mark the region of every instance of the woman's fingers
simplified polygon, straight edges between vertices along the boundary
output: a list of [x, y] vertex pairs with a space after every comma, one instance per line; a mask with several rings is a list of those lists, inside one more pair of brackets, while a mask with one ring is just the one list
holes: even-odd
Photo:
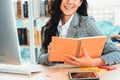
[[84, 57], [89, 58], [90, 58], [90, 56], [87, 51], [86, 48], [83, 48], [83, 51]]
[[48, 53], [53, 52], [54, 52], [54, 51], [51, 46], [51, 42], [48, 46]]
[[65, 54], [65, 56], [75, 61], [79, 60], [78, 59], [77, 57], [70, 55]]
[[80, 68], [80, 63], [72, 60], [67, 60], [66, 59], [65, 64], [70, 64], [74, 66], [79, 66]]

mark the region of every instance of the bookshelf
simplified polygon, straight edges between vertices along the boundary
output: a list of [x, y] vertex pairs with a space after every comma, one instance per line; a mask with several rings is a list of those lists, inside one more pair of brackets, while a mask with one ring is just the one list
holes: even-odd
[[[23, 60], [23, 61], [27, 62], [24, 60], [28, 60], [26, 61], [28, 62], [36, 63], [36, 60], [39, 54], [41, 45], [41, 44], [40, 40], [41, 41], [40, 37], [41, 39], [40, 30], [41, 32], [41, 28], [49, 19], [50, 18], [46, 15], [48, 15], [46, 10], [48, 9], [46, 8], [48, 3], [48, 0], [15, 0], [15, 5], [14, 3], [16, 16], [17, 25], [17, 29], [19, 29], [19, 28], [23, 30], [24, 29], [28, 29], [26, 30], [27, 34], [27, 43], [25, 44], [20, 44], [20, 47], [22, 49], [21, 54], [22, 57], [27, 59]], [[28, 7], [25, 9], [25, 5], [26, 6]], [[20, 9], [17, 8], [21, 7], [20, 8]], [[25, 10], [27, 9], [27, 11], [25, 11]], [[17, 11], [21, 10], [20, 11], [20, 12]], [[19, 42], [20, 43], [20, 39]]]
[[[46, 21], [48, 21], [49, 18], [47, 12], [48, 14], [48, 11], [46, 7], [49, 5], [47, 5], [49, 2], [49, 0], [18, 0], [22, 2], [18, 4], [22, 4], [26, 2], [24, 1], [28, 1], [28, 16], [23, 16], [23, 14], [22, 13], [24, 12], [22, 12], [18, 13], [22, 15], [15, 19], [19, 22], [16, 24], [23, 24], [19, 26], [22, 27], [20, 26], [25, 27], [27, 27], [29, 31], [30, 41], [28, 42], [30, 42], [28, 46], [24, 45], [24, 47], [22, 44], [22, 48], [27, 48], [25, 49], [29, 50], [31, 62], [35, 63], [33, 62], [37, 61], [35, 60], [36, 54], [35, 56], [36, 52], [39, 52], [40, 46], [41, 45], [35, 45], [35, 37], [34, 39], [35, 28], [34, 30], [35, 26], [37, 27], [39, 31], [41, 30], [41, 26], [43, 26], [44, 25]], [[114, 21], [114, 17], [113, 17], [115, 13], [114, 12], [114, 7], [110, 5], [111, 6], [107, 6], [107, 8], [104, 8], [105, 6], [99, 8], [99, 5], [97, 8], [96, 6], [89, 9], [90, 16], [91, 15], [93, 15], [96, 19], [97, 20], [104, 20], [102, 19], [106, 20], [104, 19], [110, 20], [114, 22], [113, 19]], [[15, 11], [17, 11], [16, 8], [17, 8], [16, 6]], [[118, 11], [118, 8], [115, 10]], [[23, 10], [22, 7], [21, 9]], [[105, 14], [106, 13], [108, 14]], [[116, 17], [115, 18], [116, 20]]]

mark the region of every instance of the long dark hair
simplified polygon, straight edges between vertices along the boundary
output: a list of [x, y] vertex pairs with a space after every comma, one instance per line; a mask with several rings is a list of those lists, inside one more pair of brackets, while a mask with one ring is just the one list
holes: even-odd
[[[51, 41], [51, 37], [54, 36], [56, 36], [57, 28], [58, 23], [62, 15], [62, 10], [61, 12], [60, 7], [62, 0], [51, 0], [49, 6], [48, 5], [49, 9], [50, 19], [44, 27], [43, 27], [41, 32], [43, 33], [41, 33], [43, 39], [43, 36], [44, 38], [43, 40], [42, 38], [42, 45], [47, 51], [47, 47]], [[82, 4], [81, 5], [78, 9], [77, 12], [79, 15], [88, 16], [87, 9], [88, 5], [86, 0], [83, 0]]]

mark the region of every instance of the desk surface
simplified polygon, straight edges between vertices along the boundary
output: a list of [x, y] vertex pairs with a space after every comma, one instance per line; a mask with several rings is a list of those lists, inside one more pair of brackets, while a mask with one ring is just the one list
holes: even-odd
[[[68, 71], [80, 71], [81, 69], [82, 68], [77, 68], [65, 67], [55, 66], [51, 67], [40, 65], [39, 65], [43, 71], [39, 73], [34, 73], [31, 75], [22, 75], [18, 74], [4, 73], [0, 73], [0, 80], [62, 80], [60, 79], [65, 80], [69, 80], [68, 75]], [[120, 79], [120, 64], [114, 66], [117, 66], [117, 69], [109, 71], [107, 71], [99, 72], [98, 74], [100, 78], [100, 80], [116, 80]]]

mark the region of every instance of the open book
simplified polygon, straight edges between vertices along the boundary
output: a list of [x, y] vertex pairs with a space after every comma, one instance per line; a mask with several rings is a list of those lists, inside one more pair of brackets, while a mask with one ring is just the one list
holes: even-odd
[[72, 56], [80, 57], [84, 55], [83, 52], [83, 48], [85, 48], [87, 52], [88, 52], [90, 56], [94, 58], [102, 56], [101, 55], [107, 38], [106, 36], [93, 36], [95, 37], [91, 37], [77, 38], [66, 38], [56, 37], [52, 37], [51, 48], [52, 50], [48, 53], [49, 55], [48, 59], [50, 60], [48, 61], [63, 62], [64, 62], [65, 58], [65, 54], [74, 55]]

